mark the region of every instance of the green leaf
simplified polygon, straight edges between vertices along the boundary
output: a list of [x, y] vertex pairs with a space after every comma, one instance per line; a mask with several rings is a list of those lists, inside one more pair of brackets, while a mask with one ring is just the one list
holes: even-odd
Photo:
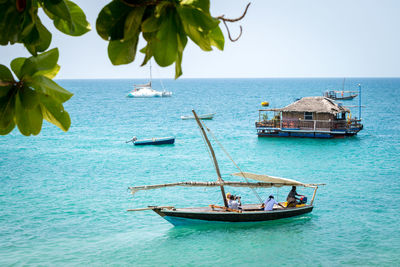
[[11, 120], [8, 125], [4, 128], [1, 128], [0, 126], [0, 135], [6, 135], [10, 133], [15, 127], [15, 123], [14, 120]]
[[71, 122], [69, 114], [64, 109], [62, 104], [57, 101], [53, 98], [47, 95], [40, 94], [40, 100], [41, 104], [40, 105], [44, 119], [51, 123], [55, 125], [64, 131], [66, 131], [69, 129]]
[[196, 43], [202, 50], [207, 51], [212, 51], [210, 40], [208, 37], [201, 32], [197, 30], [194, 26], [186, 24], [184, 24], [185, 31], [186, 33], [194, 43]]
[[153, 16], [151, 16], [149, 17], [143, 21], [142, 25], [142, 32], [144, 33], [157, 31], [159, 28], [161, 23], [160, 22], [161, 20]]
[[151, 45], [148, 44], [147, 46], [140, 50], [140, 52], [144, 53], [145, 55], [145, 57], [141, 65], [142, 66], [146, 65], [149, 60], [150, 60], [153, 55], [151, 48]]
[[24, 38], [28, 37], [31, 32], [35, 27], [35, 22], [33, 21], [31, 16], [26, 16], [24, 19], [23, 27], [21, 34], [21, 38], [24, 39]]
[[43, 94], [48, 95], [60, 102], [63, 103], [72, 97], [73, 95], [72, 93], [66, 90], [60, 86], [52, 80], [44, 76], [40, 75], [35, 75], [25, 81], [27, 85], [34, 88], [38, 93], [42, 93]]
[[39, 105], [37, 105], [33, 108], [29, 109], [26, 109], [21, 100], [17, 93], [16, 103], [15, 114], [16, 121], [18, 128], [23, 135], [28, 136], [32, 134], [35, 135], [39, 134], [42, 126], [43, 117], [41, 109]]
[[182, 60], [183, 54], [180, 52], [178, 52], [177, 58], [175, 64], [175, 79], [177, 79], [183, 74], [181, 64], [182, 64]]
[[128, 14], [132, 9], [124, 4], [118, 0], [114, 0], [103, 8], [100, 12], [96, 21], [96, 29], [99, 35], [105, 40], [119, 40], [124, 38], [124, 31], [125, 21]]
[[163, 18], [161, 26], [156, 36], [157, 38], [152, 44], [152, 50], [156, 61], [159, 65], [163, 67], [171, 65], [175, 61], [177, 57], [177, 50], [178, 46], [177, 41], [177, 29], [174, 17], [176, 10], [171, 8], [170, 8]]
[[72, 19], [69, 8], [68, 9], [67, 3], [63, 0], [56, 1], [50, 0], [43, 0], [44, 8], [47, 12], [45, 13], [51, 13], [53, 16], [49, 17], [54, 20], [54, 16], [58, 17], [61, 19], [66, 20], [64, 21], [72, 22]]
[[210, 11], [210, 1], [208, 0], [183, 0], [179, 3], [182, 5], [189, 5], [197, 8], [204, 12], [204, 13], [209, 14], [210, 14], [209, 9]]
[[41, 22], [39, 19], [36, 22], [36, 27], [38, 31], [40, 40], [37, 47], [37, 52], [42, 52], [46, 50], [50, 45], [52, 37], [52, 35], [47, 29]]
[[10, 65], [12, 70], [18, 78], [18, 79], [22, 80], [21, 69], [27, 58], [21, 57], [20, 57], [12, 60]]
[[21, 68], [20, 75], [22, 77], [28, 76], [32, 76], [36, 73], [40, 71], [47, 70], [53, 70], [57, 63], [59, 55], [58, 49], [54, 48], [37, 56], [33, 56], [28, 58], [27, 59]]
[[175, 64], [175, 79], [182, 75], [182, 70], [181, 63], [182, 65], [183, 52], [187, 43], [188, 39], [186, 35], [183, 31], [183, 26], [181, 21], [178, 15], [176, 15], [175, 19], [177, 26], [178, 24], [178, 30], [179, 28], [182, 30], [178, 31], [177, 37], [178, 43], [178, 49], [177, 58]]
[[12, 84], [7, 84], [3, 85], [0, 85], [0, 98], [1, 98], [9, 94], [11, 89], [15, 88], [14, 87], [14, 85]]
[[52, 79], [56, 76], [60, 69], [60, 66], [57, 64], [54, 68], [46, 70], [42, 70], [35, 73], [35, 75], [39, 75], [44, 76], [50, 79]]
[[143, 15], [145, 10], [145, 7], [139, 7], [134, 9], [130, 12], [126, 18], [124, 28], [124, 40], [135, 38], [137, 39], [140, 32], [140, 28], [142, 20]]
[[209, 36], [210, 40], [210, 44], [213, 46], [217, 47], [218, 49], [222, 51], [224, 48], [224, 44], [225, 42], [223, 34], [220, 28], [218, 26], [211, 30], [211, 31], [208, 36]]
[[[24, 29], [22, 37], [22, 41], [29, 52], [33, 55], [37, 55], [38, 52], [42, 52], [46, 50], [49, 46], [51, 42], [52, 36], [50, 32], [47, 29], [41, 22], [39, 18], [36, 14], [35, 23], [33, 28], [31, 28], [31, 24], [30, 24]], [[28, 29], [32, 29], [30, 31], [26, 30]]]
[[217, 19], [215, 19], [201, 11], [197, 9], [186, 6], [182, 6], [178, 8], [178, 12], [182, 20], [183, 24], [189, 24], [200, 30], [202, 32], [206, 33], [206, 34], [211, 30], [218, 26], [219, 22]]
[[158, 18], [163, 17], [167, 11], [167, 7], [172, 5], [172, 3], [167, 1], [162, 1], [157, 4], [155, 9], [154, 12], [155, 17]]
[[118, 65], [131, 63], [135, 58], [138, 40], [138, 37], [127, 40], [120, 40], [110, 41], [108, 47], [108, 54], [111, 61], [113, 65]]
[[80, 7], [74, 3], [68, 0], [65, 1], [70, 12], [71, 20], [67, 20], [62, 18], [58, 16], [54, 17], [54, 24], [57, 29], [66, 34], [73, 36], [80, 36], [86, 33], [91, 30], [90, 23], [86, 20], [86, 16]]
[[39, 104], [39, 100], [38, 93], [33, 90], [27, 86], [22, 86], [24, 87], [20, 88], [18, 92], [19, 100], [22, 104], [22, 105], [26, 110], [30, 110], [34, 108]]
[[9, 128], [14, 119], [15, 109], [15, 95], [14, 90], [8, 90], [6, 94], [1, 97], [0, 98], [0, 129], [4, 130]]
[[0, 45], [7, 45], [8, 43], [13, 44], [19, 41], [20, 37], [21, 27], [21, 22], [25, 14], [25, 12], [22, 13], [17, 11], [15, 1], [9, 1], [7, 2], [0, 3]]
[[10, 82], [14, 82], [14, 78], [10, 70], [5, 66], [0, 64], [0, 85], [5, 84], [9, 84]]

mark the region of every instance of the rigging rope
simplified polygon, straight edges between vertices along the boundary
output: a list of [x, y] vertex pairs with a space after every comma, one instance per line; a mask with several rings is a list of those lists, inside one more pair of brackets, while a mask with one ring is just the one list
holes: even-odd
[[[235, 166], [240, 172], [241, 173], [243, 178], [245, 179], [247, 183], [249, 183], [248, 179], [245, 176], [243, 172], [230, 155], [225, 149], [219, 141], [215, 136], [211, 130], [206, 126], [204, 122], [202, 122], [206, 130], [210, 133], [212, 137], [217, 143], [223, 151], [232, 162]], [[254, 188], [251, 187], [251, 189], [262, 205], [263, 202], [261, 198], [257, 192], [256, 192]]]
[[[202, 132], [199, 126], [198, 128], [200, 132], [200, 136], [201, 136], [207, 152], [208, 152], [209, 157], [214, 167], [215, 168], [216, 168], [215, 163], [213, 160], [210, 149], [209, 148], [206, 142], [205, 137], [204, 137]], [[202, 123], [201, 119], [200, 122]]]
[[[162, 90], [165, 91], [165, 89], [161, 76], [159, 71], [158, 68], [155, 68], [156, 72], [156, 75], [161, 78], [159, 78], [161, 84]], [[150, 61], [150, 72], [151, 70], [151, 59]]]

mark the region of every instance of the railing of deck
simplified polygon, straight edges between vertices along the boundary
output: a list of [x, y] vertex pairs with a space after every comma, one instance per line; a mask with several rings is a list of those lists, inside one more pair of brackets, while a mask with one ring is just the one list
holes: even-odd
[[349, 121], [345, 120], [336, 121], [316, 120], [302, 120], [290, 119], [286, 119], [281, 121], [279, 120], [269, 120], [257, 122], [256, 125], [258, 127], [284, 128], [294, 129], [311, 130], [333, 130], [331, 129], [344, 130], [350, 128], [354, 128], [361, 127], [360, 120], [353, 120], [355, 119]]

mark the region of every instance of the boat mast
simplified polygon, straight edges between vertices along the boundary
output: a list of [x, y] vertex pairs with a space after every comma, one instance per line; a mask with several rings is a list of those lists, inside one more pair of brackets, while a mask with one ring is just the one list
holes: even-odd
[[[216, 158], [215, 153], [209, 140], [201, 122], [200, 121], [195, 111], [193, 109], [192, 111], [193, 113], [197, 123], [206, 141], [211, 153], [213, 158], [214, 164], [217, 174], [218, 177], [218, 181], [222, 183], [223, 181], [223, 179], [221, 177], [219, 166]], [[228, 207], [227, 199], [226, 198], [225, 191], [223, 185], [220, 186], [222, 197], [223, 198], [225, 207]]]
[[151, 58], [149, 62], [150, 62], [149, 68], [150, 66], [150, 85], [151, 87], [152, 79], [152, 71]]

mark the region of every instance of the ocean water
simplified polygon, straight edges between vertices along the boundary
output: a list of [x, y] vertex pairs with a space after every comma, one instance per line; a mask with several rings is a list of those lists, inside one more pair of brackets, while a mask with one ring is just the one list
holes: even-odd
[[[362, 84], [364, 130], [355, 137], [334, 140], [281, 138], [258, 138], [254, 127], [261, 101], [270, 101], [270, 107], [279, 107], [289, 104], [299, 97], [320, 95], [327, 89], [341, 88], [342, 79], [193, 79], [163, 80], [165, 87], [174, 92], [171, 98], [134, 99], [125, 97], [133, 83], [145, 82], [140, 80], [59, 80], [61, 85], [74, 93], [74, 97], [64, 105], [72, 118], [71, 129], [66, 133], [45, 122], [41, 133], [35, 137], [23, 137], [16, 128], [10, 135], [0, 137], [0, 265], [58, 265], [209, 266], [228, 265], [235, 266], [328, 266], [347, 265], [370, 266], [398, 266], [400, 259], [399, 203], [400, 195], [400, 79], [375, 79], [353, 78], [346, 79], [346, 90], [357, 90], [357, 83]], [[215, 112], [214, 120], [205, 122], [243, 171], [262, 173], [295, 179], [309, 183], [327, 183], [317, 191], [314, 211], [310, 214], [283, 220], [255, 223], [213, 223], [175, 228], [152, 211], [128, 212], [125, 209], [145, 207], [149, 205], [171, 205], [183, 207], [222, 203], [218, 189], [188, 188], [169, 188], [138, 192], [133, 198], [128, 190], [128, 186], [185, 181], [212, 181], [217, 179], [195, 121], [181, 121], [180, 115], [191, 115], [191, 109], [195, 109], [199, 114]], [[124, 143], [134, 135], [143, 138], [176, 136], [175, 145], [138, 147]], [[224, 179], [241, 180], [228, 174], [238, 171], [215, 144], [217, 156]], [[226, 188], [227, 192], [241, 195], [244, 203], [255, 203], [257, 199], [248, 188]], [[290, 188], [256, 190], [263, 198], [274, 192], [278, 200], [284, 200]], [[297, 192], [312, 196], [312, 191], [299, 187]], [[358, 105], [357, 98], [344, 104]], [[154, 86], [160, 88], [158, 81], [154, 81]], [[359, 116], [356, 108], [352, 115]]]

